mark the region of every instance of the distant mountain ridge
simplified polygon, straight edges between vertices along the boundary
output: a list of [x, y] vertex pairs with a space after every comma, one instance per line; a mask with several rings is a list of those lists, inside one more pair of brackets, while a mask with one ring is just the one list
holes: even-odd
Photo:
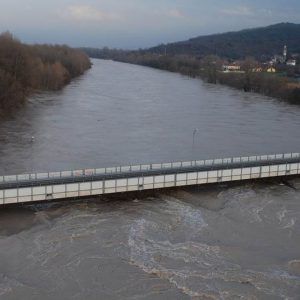
[[145, 52], [158, 53], [164, 54], [166, 52], [172, 55], [190, 55], [198, 57], [202, 57], [211, 54], [215, 54], [221, 57], [232, 59], [242, 59], [248, 56], [252, 56], [260, 60], [268, 58], [276, 54], [282, 54], [283, 46], [287, 44], [289, 53], [300, 53], [300, 24], [288, 23], [278, 23], [280, 24], [270, 25], [270, 26], [225, 33], [201, 36], [184, 41], [166, 44], [164, 44], [144, 50]]

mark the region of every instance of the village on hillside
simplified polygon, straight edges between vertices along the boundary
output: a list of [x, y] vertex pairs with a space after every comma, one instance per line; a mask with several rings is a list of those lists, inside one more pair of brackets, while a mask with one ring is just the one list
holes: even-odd
[[[300, 60], [300, 53], [288, 53], [288, 46], [284, 45], [282, 54], [277, 54], [273, 56], [270, 60], [264, 62], [252, 61], [253, 65], [252, 72], [258, 72], [277, 73], [296, 78], [300, 78], [300, 70], [299, 66]], [[240, 61], [224, 61], [222, 67], [222, 73], [245, 73], [243, 66], [245, 63], [245, 61], [238, 60]]]

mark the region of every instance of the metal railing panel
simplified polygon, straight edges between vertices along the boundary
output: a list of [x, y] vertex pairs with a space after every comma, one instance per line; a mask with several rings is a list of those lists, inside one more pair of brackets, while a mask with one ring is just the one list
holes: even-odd
[[99, 169], [95, 169], [96, 174], [97, 174], [101, 175], [99, 174], [105, 174], [105, 168], [97, 168]]
[[[17, 181], [26, 181], [30, 180], [30, 175], [29, 174], [26, 174], [22, 175], [18, 175], [17, 177]], [[49, 174], [48, 175], [49, 177]]]
[[134, 165], [136, 166], [131, 166], [131, 170], [134, 171], [140, 171], [141, 170], [141, 166], [139, 165]]
[[192, 166], [192, 162], [190, 161], [185, 161], [187, 162], [182, 162], [182, 167], [188, 167]]
[[105, 173], [108, 174], [116, 173], [116, 168], [115, 167], [111, 167], [109, 168], [105, 168]]
[[85, 169], [84, 171], [84, 175], [89, 176], [96, 174], [95, 173], [95, 169]]
[[230, 158], [224, 158], [223, 160], [223, 164], [227, 164], [232, 162], [232, 159]]
[[152, 169], [161, 169], [161, 164], [152, 164]]
[[241, 160], [243, 162], [249, 162], [249, 157], [242, 157]]
[[121, 167], [121, 172], [130, 172], [130, 166], [123, 166], [125, 167]]
[[142, 171], [146, 171], [151, 169], [151, 165], [141, 165], [141, 169]]
[[10, 175], [8, 176], [4, 176], [4, 182], [12, 182], [17, 180], [17, 176], [15, 175]]
[[173, 163], [172, 164], [173, 169], [174, 168], [178, 168], [181, 167], [181, 162], [175, 162]]
[[215, 159], [214, 162], [214, 164], [223, 164], [223, 159]]
[[[72, 175], [72, 171], [62, 171], [61, 174], [62, 177], [71, 177]], [[48, 175], [49, 177], [49, 174]]]
[[172, 168], [172, 163], [164, 163], [163, 165], [162, 163], [162, 168], [168, 169]]
[[250, 158], [249, 156], [249, 161], [253, 162], [257, 161], [257, 156], [251, 156]]
[[[49, 177], [50, 178], [60, 178], [61, 174], [61, 172], [50, 172], [48, 173]], [[74, 170], [73, 173], [75, 172]], [[31, 173], [30, 176], [31, 178]]]
[[48, 173], [38, 173], [36, 176], [37, 179], [47, 179], [48, 177]]

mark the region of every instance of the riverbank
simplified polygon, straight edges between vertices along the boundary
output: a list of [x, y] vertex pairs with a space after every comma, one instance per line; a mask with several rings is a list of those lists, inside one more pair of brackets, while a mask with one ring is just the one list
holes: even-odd
[[153, 55], [149, 56], [143, 56], [136, 58], [128, 57], [117, 61], [127, 62], [173, 72], [179, 73], [193, 77], [197, 77], [211, 84], [222, 84], [247, 92], [252, 92], [276, 98], [282, 101], [300, 105], [300, 84], [294, 80], [280, 74], [276, 74], [265, 72], [259, 72], [253, 71], [254, 66], [247, 66], [243, 72], [223, 72], [219, 58], [214, 56], [207, 57], [201, 60], [190, 57], [162, 56]]
[[26, 98], [36, 92], [43, 91], [59, 90], [67, 84], [74, 78], [81, 75], [91, 67], [91, 62], [87, 55], [81, 51], [67, 46], [37, 45], [29, 45], [22, 43], [10, 33], [4, 33], [0, 35], [0, 115], [6, 114], [13, 110], [24, 102]]
[[223, 84], [247, 92], [253, 92], [268, 96], [273, 97], [286, 102], [300, 105], [300, 84], [295, 80], [286, 76], [282, 73], [257, 72], [257, 62], [251, 59], [246, 59], [243, 63], [242, 68], [243, 72], [223, 72], [222, 67], [222, 60], [219, 56], [212, 55], [201, 58], [201, 59], [185, 55], [161, 55], [153, 53], [145, 53], [137, 51], [128, 51], [108, 49], [92, 49], [86, 48], [83, 49], [90, 57], [104, 59], [111, 59], [116, 61], [130, 63], [168, 71], [178, 73], [192, 77], [198, 77], [207, 82], [214, 84]]

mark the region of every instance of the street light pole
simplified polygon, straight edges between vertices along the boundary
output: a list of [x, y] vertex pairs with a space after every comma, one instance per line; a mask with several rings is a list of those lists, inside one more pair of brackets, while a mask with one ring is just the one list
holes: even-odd
[[192, 152], [192, 159], [195, 159], [194, 153], [195, 143], [195, 139], [196, 133], [199, 131], [196, 127], [193, 131], [193, 137]]
[[198, 130], [196, 127], [193, 132], [193, 146], [194, 148], [195, 140], [195, 136], [198, 131]]

